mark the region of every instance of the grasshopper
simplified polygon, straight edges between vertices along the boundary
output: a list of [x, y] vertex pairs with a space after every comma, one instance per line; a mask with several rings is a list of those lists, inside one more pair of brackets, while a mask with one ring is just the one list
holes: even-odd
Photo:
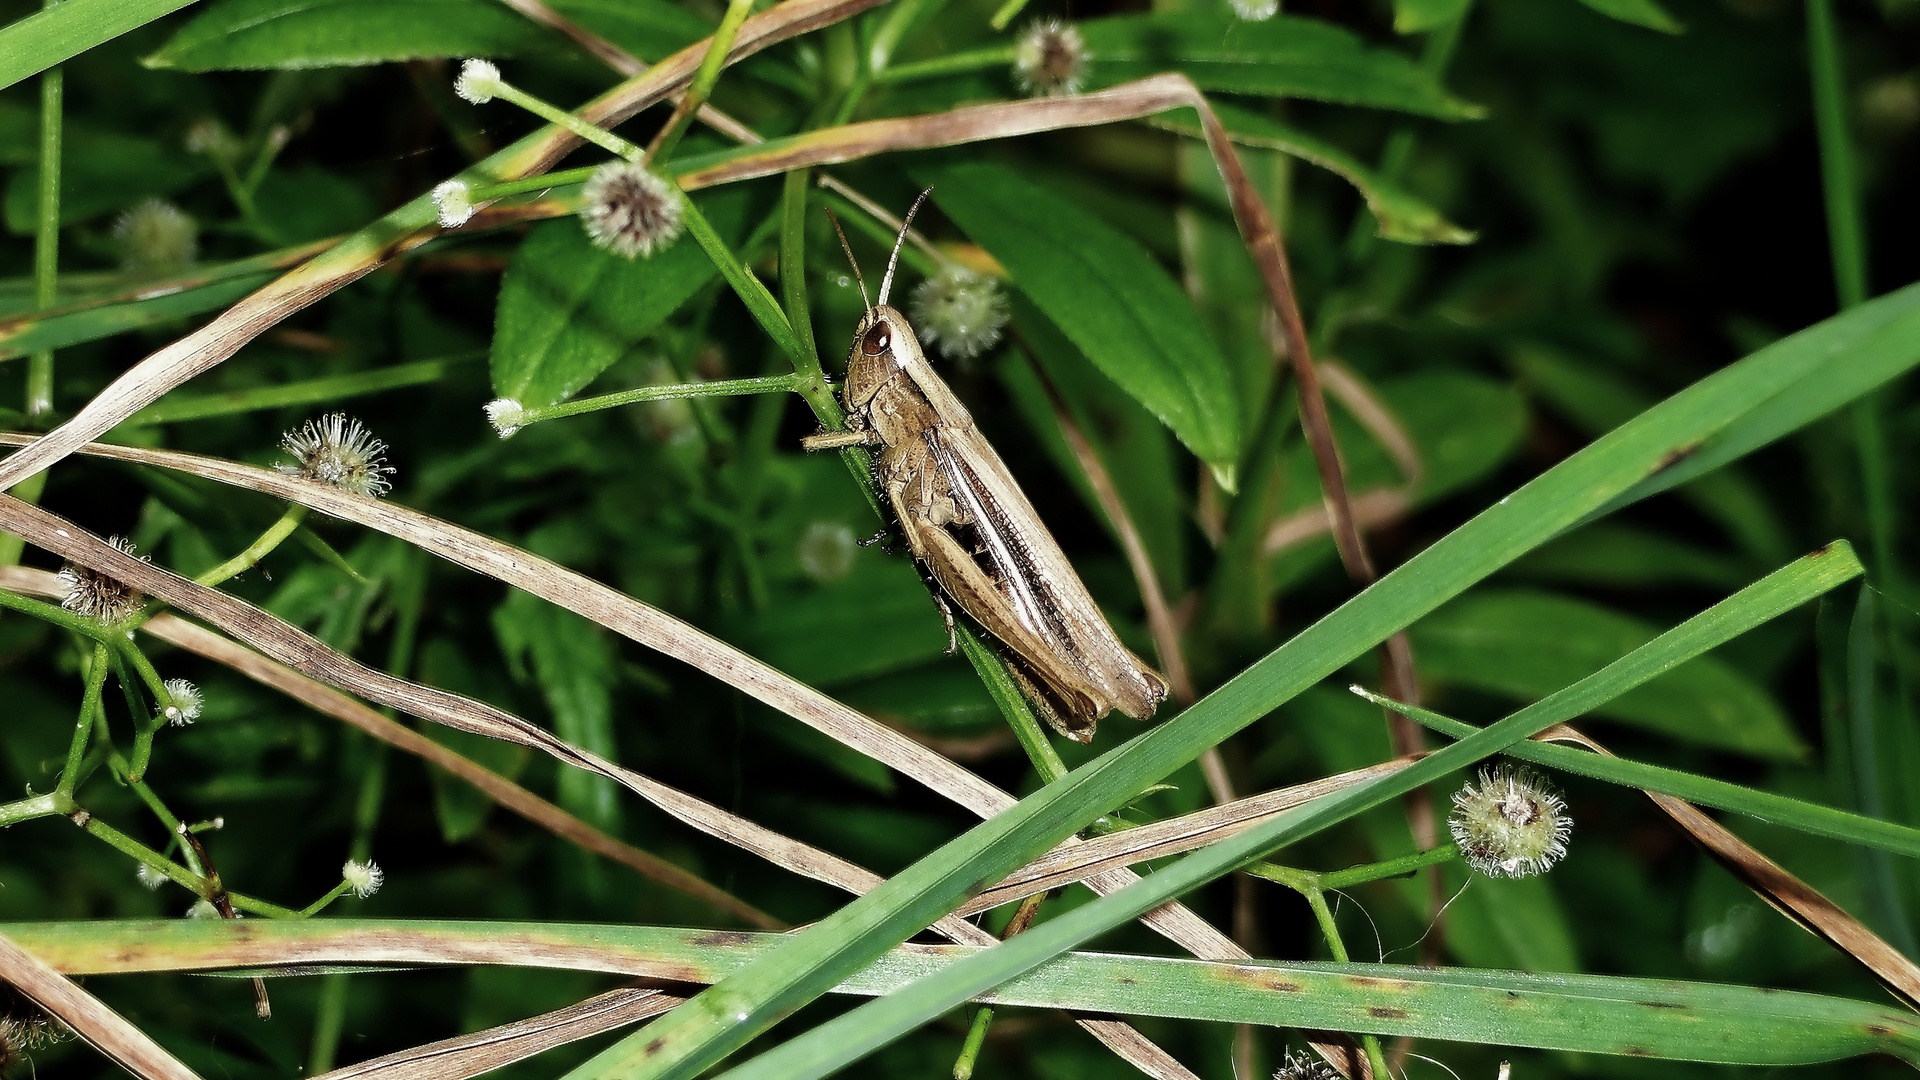
[[[902, 224], [875, 304], [869, 302], [853, 336], [843, 394], [850, 431], [820, 433], [802, 440], [808, 451], [861, 445], [877, 448], [876, 478], [911, 551], [936, 589], [935, 596], [952, 636], [952, 616], [943, 594], [1003, 645], [1012, 675], [1049, 725], [1071, 740], [1090, 742], [1097, 721], [1113, 708], [1139, 720], [1151, 716], [1167, 693], [1166, 681], [1121, 644], [1069, 562], [996, 452], [979, 433], [967, 409], [932, 369], [906, 316], [887, 304], [903, 239], [927, 192], [923, 190]], [[867, 292], [856, 261], [854, 269], [865, 302]]]

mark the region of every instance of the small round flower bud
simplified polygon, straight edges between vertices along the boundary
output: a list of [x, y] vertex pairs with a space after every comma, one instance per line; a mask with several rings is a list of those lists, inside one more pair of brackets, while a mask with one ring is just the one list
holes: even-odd
[[145, 888], [151, 891], [156, 890], [169, 880], [166, 874], [157, 868], [145, 863], [140, 863], [137, 868], [136, 875], [138, 882]]
[[797, 544], [797, 559], [804, 573], [813, 580], [820, 583], [835, 581], [845, 577], [852, 571], [857, 550], [857, 543], [853, 531], [842, 523], [817, 521], [810, 524], [803, 532]]
[[[144, 601], [144, 595], [132, 586], [91, 568], [69, 562], [58, 573], [66, 588], [61, 600], [61, 607], [78, 615], [110, 625], [119, 623], [136, 613]], [[119, 535], [108, 538], [108, 543], [125, 554], [136, 555], [133, 542]]]
[[474, 104], [485, 104], [500, 92], [502, 81], [498, 68], [488, 61], [476, 58], [466, 60], [455, 83], [455, 91], [458, 96]]
[[186, 726], [198, 719], [202, 712], [203, 700], [200, 690], [191, 682], [183, 678], [175, 678], [164, 681], [163, 688], [170, 699], [161, 712], [173, 726]]
[[450, 180], [437, 185], [432, 192], [440, 226], [444, 229], [459, 228], [474, 216], [475, 208], [471, 196], [471, 188], [460, 180]]
[[209, 901], [203, 898], [196, 901], [187, 911], [186, 917], [193, 919], [216, 919], [221, 917], [218, 909]]
[[1235, 13], [1240, 19], [1248, 21], [1264, 21], [1273, 17], [1279, 11], [1279, 0], [1230, 0], [1230, 5]]
[[343, 865], [342, 876], [350, 891], [356, 898], [365, 899], [375, 894], [384, 883], [384, 871], [372, 860], [362, 861], [349, 860]]
[[1025, 30], [1016, 45], [1013, 72], [1014, 81], [1021, 91], [1029, 96], [1065, 96], [1077, 93], [1084, 82], [1089, 64], [1089, 55], [1083, 36], [1074, 25], [1060, 19], [1050, 18], [1034, 22]]
[[1273, 1080], [1337, 1080], [1335, 1071], [1324, 1062], [1310, 1054], [1290, 1051], [1286, 1053], [1281, 1066], [1275, 1073]]
[[618, 160], [599, 167], [584, 186], [581, 219], [593, 244], [629, 259], [648, 256], [672, 243], [682, 233], [683, 212], [678, 192], [669, 183], [639, 164]]
[[991, 278], [955, 263], [947, 263], [933, 276], [915, 288], [912, 295], [912, 315], [921, 335], [949, 359], [972, 358], [998, 342], [1008, 318], [1008, 304], [998, 284]]
[[293, 464], [275, 466], [280, 472], [323, 483], [353, 494], [376, 497], [386, 494], [391, 485], [386, 476], [396, 471], [385, 464], [386, 444], [370, 434], [361, 422], [342, 413], [332, 413], [283, 435], [281, 448], [295, 459]]
[[193, 219], [171, 203], [150, 197], [122, 213], [115, 223], [114, 235], [121, 247], [123, 269], [142, 277], [157, 276], [178, 272], [192, 264], [197, 254], [197, 226]]
[[218, 160], [232, 161], [238, 158], [244, 149], [241, 142], [222, 122], [214, 118], [204, 118], [191, 125], [186, 134], [185, 147], [190, 153], [207, 155]]
[[487, 403], [484, 407], [486, 418], [502, 439], [510, 437], [524, 426], [525, 418], [525, 410], [523, 405], [515, 399], [507, 398], [499, 398]]
[[1543, 777], [1527, 769], [1502, 764], [1481, 770], [1477, 785], [1471, 782], [1452, 796], [1454, 808], [1449, 818], [1449, 830], [1469, 867], [1487, 876], [1518, 878], [1544, 873], [1565, 855], [1572, 824], [1563, 799]]

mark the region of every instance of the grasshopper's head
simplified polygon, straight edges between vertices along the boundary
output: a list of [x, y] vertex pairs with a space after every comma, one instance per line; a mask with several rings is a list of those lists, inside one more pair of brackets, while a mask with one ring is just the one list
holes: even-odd
[[[848, 358], [848, 371], [845, 398], [850, 409], [862, 406], [911, 358], [921, 355], [920, 346], [905, 316], [888, 304], [900, 249], [915, 215], [932, 188], [920, 193], [907, 214], [898, 233], [881, 286], [877, 304], [869, 304], [856, 330]], [[865, 285], [856, 261], [842, 232], [840, 238], [865, 299]], [[839, 232], [837, 218], [833, 224]]]

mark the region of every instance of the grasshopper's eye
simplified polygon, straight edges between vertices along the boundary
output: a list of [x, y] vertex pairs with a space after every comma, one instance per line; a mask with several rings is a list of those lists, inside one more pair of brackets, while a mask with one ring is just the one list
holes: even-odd
[[891, 334], [890, 327], [884, 321], [875, 325], [866, 332], [862, 339], [862, 350], [869, 355], [881, 355], [887, 351], [891, 343]]

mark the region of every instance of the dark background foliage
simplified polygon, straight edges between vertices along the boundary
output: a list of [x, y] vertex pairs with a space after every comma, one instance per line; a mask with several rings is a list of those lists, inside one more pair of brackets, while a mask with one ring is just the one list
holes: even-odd
[[[1781, 0], [1683, 0], [1677, 36], [1615, 22], [1571, 0], [1488, 0], [1473, 10], [1445, 83], [1488, 117], [1456, 124], [1311, 102], [1288, 102], [1275, 113], [1368, 161], [1410, 134], [1406, 186], [1480, 237], [1470, 246], [1414, 247], [1377, 241], [1354, 189], [1332, 174], [1257, 151], [1248, 160], [1275, 192], [1317, 349], [1360, 373], [1400, 415], [1428, 463], [1413, 513], [1374, 534], [1376, 557], [1389, 567], [1642, 406], [1835, 309], [1799, 5]], [[340, 402], [392, 445], [397, 500], [529, 548], [704, 627], [859, 708], [927, 737], [1015, 792], [1036, 780], [965, 662], [943, 656], [941, 624], [904, 556], [859, 548], [842, 576], [810, 572], [801, 544], [821, 522], [864, 537], [878, 527], [838, 461], [797, 452], [814, 420], [788, 397], [637, 406], [539, 425], [503, 442], [482, 421], [501, 273], [560, 282], [599, 256], [566, 220], [437, 244], [295, 317], [171, 401], [445, 358], [439, 378]], [[322, 519], [229, 587], [373, 664], [502, 705], [663, 780], [888, 874], [967, 826], [961, 812], [720, 685], [541, 603], [350, 526]], [[69, 62], [63, 271], [86, 283], [116, 274], [115, 215], [149, 194], [169, 197], [200, 221], [203, 263], [350, 231], [535, 125], [510, 109], [452, 103], [444, 60], [281, 72], [148, 70], [134, 61], [172, 43], [200, 12], [192, 7]], [[233, 887], [296, 906], [332, 886], [365, 794], [378, 798], [371, 852], [389, 874], [385, 890], [334, 914], [729, 925], [705, 906], [579, 852], [333, 722], [187, 655], [159, 653], [162, 674], [194, 678], [209, 698], [199, 724], [163, 734], [153, 783], [184, 817], [226, 821], [208, 842]], [[1414, 630], [1422, 679], [1436, 707], [1479, 720], [1558, 687], [1780, 562], [1838, 536], [1868, 540], [1851, 426], [1837, 416], [1721, 474], [1553, 543]], [[1172, 596], [1198, 595], [1189, 645], [1204, 690], [1352, 592], [1324, 537], [1237, 571], [1214, 557], [1193, 459], [1024, 301], [1015, 303], [1015, 346], [945, 371], [1142, 655], [1137, 592], [1043, 405], [1028, 356], [1037, 356], [1107, 452]], [[1546, 880], [1474, 883], [1446, 913], [1447, 956], [1463, 964], [1741, 981], [1875, 998], [1866, 975], [1774, 914], [1627, 792], [1570, 777], [1574, 853]], [[1198, 309], [1236, 370], [1264, 368], [1250, 273], [1194, 143], [1132, 124], [851, 165], [839, 173], [892, 208], [946, 163], [988, 160], [1073, 200], [1202, 290]], [[1816, 616], [1808, 610], [1620, 703], [1596, 725], [1621, 752], [1839, 805], [1822, 730]], [[1920, 278], [1920, 4], [1839, 4], [1853, 128], [1862, 154], [1873, 287]], [[308, 1062], [322, 977], [274, 981], [275, 1020], [257, 1022], [245, 980], [129, 976], [88, 984], [208, 1077], [292, 1076]], [[190, 574], [245, 546], [279, 511], [266, 499], [144, 469], [75, 460], [54, 470], [44, 505]], [[565, 1004], [611, 981], [582, 974], [487, 970], [354, 975], [337, 1060], [350, 1061]], [[433, 730], [450, 745], [792, 923], [824, 916], [840, 899], [521, 750]], [[130, 861], [53, 818], [0, 833], [0, 921], [181, 915], [189, 895], [141, 888]], [[79, 694], [77, 646], [42, 623], [0, 613], [0, 780], [11, 795], [51, 785]], [[759, 375], [777, 360], [741, 305], [714, 280], [656, 329], [606, 328], [616, 358], [594, 391], [677, 378]], [[1225, 747], [1237, 784], [1260, 791], [1387, 756], [1380, 714], [1328, 685], [1299, 699]], [[7, 172], [0, 301], [19, 311], [31, 262], [37, 96], [30, 82], [0, 93], [0, 168]], [[981, 1074], [1059, 1078], [1129, 1074], [1060, 1016], [1003, 1015]], [[813, 86], [832, 49], [808, 38], [723, 79], [716, 101], [771, 135], [799, 123], [789, 88]], [[329, 404], [122, 427], [115, 437], [265, 463], [281, 433]], [[1908, 914], [1865, 906], [1855, 851], [1733, 818], [1739, 832], [1899, 942]], [[1411, 959], [1429, 923], [1420, 886], [1400, 881], [1359, 889], [1340, 915], [1359, 958]], [[492, 6], [515, 81], [568, 105], [610, 84], [606, 71]], [[1467, 1077], [1511, 1056], [1518, 1077], [1759, 1075], [1756, 1070], [1424, 1045]], [[74, 410], [132, 362], [198, 323], [188, 318], [60, 350], [57, 409]], [[210, 118], [254, 145], [279, 124], [291, 133], [245, 215], [187, 139]], [[1908, 713], [1887, 709], [1880, 755], [1894, 818], [1920, 822], [1920, 747]], [[812, 236], [816, 330], [835, 355], [860, 307], [824, 228]], [[1397, 809], [1288, 856], [1297, 865], [1332, 868], [1407, 850]], [[1322, 948], [1297, 897], [1256, 888], [1258, 954], [1311, 957]], [[965, 1020], [951, 1017], [858, 1068], [862, 1075], [944, 1076]], [[997, 74], [885, 88], [867, 106], [877, 116], [1007, 93]], [[1882, 401], [1901, 513], [1915, 497], [1920, 404], [1897, 388]], [[1143, 1028], [1205, 1075], [1227, 1075], [1227, 1028], [1152, 1022]], [[984, 43], [986, 6], [958, 3], [905, 50], [911, 60]], [[701, 198], [739, 239], [778, 208], [771, 179]], [[649, 60], [700, 36], [719, 12], [697, 1], [625, 42]], [[1384, 4], [1289, 7], [1414, 54]], [[1299, 439], [1282, 443], [1269, 517], [1319, 503]], [[1340, 428], [1358, 491], [1398, 482], [1392, 460], [1343, 414]], [[130, 794], [96, 780], [86, 805], [154, 844], [162, 839]], [[1206, 786], [1191, 768], [1134, 810], [1159, 817], [1206, 805]], [[35, 1055], [40, 1076], [105, 1075], [111, 1067], [71, 1044]], [[1191, 898], [1217, 925], [1232, 925], [1233, 885]], [[24, 361], [0, 365], [0, 404], [22, 401]], [[1797, 1076], [1891, 1075], [1888, 1064], [1849, 1061]], [[513, 1070], [545, 1076], [586, 1052], [575, 1046]], [[1899, 628], [1920, 600], [1879, 579]], [[1165, 943], [1134, 927], [1108, 944], [1157, 952]], [[938, 209], [921, 220], [937, 240], [965, 240]], [[1101, 727], [1102, 748], [1135, 730], [1117, 715]], [[1061, 13], [1084, 19], [1126, 8], [1083, 4]], [[856, 239], [870, 273], [883, 253]]]

